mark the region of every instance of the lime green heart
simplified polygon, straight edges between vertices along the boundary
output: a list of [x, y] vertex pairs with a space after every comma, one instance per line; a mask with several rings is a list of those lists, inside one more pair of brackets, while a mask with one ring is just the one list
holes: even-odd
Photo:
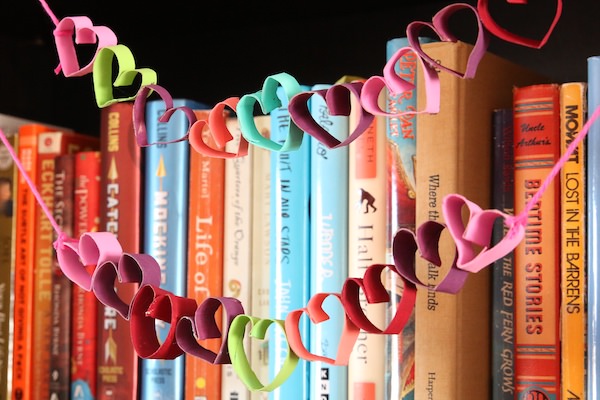
[[[135, 60], [132, 53], [128, 47], [121, 44], [101, 48], [94, 61], [93, 70], [93, 80], [94, 90], [97, 104], [101, 109], [115, 103], [133, 100], [138, 94], [128, 97], [115, 98], [113, 89], [116, 87], [122, 87], [131, 86], [138, 75], [141, 75], [141, 80], [140, 87], [157, 83], [157, 74], [154, 70], [147, 68], [136, 68]], [[113, 60], [116, 60], [118, 67], [118, 71], [113, 83]]]

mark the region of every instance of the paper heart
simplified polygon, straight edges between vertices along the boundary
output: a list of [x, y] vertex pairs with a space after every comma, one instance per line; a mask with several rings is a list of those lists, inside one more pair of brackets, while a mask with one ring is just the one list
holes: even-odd
[[[405, 47], [399, 49], [388, 61], [385, 66], [383, 72], [383, 77], [379, 76], [371, 76], [365, 83], [362, 92], [361, 101], [364, 108], [369, 112], [375, 115], [390, 117], [407, 114], [432, 113], [438, 113], [440, 108], [440, 83], [438, 74], [434, 67], [427, 63], [419, 56], [415, 57], [421, 66], [421, 71], [425, 84], [424, 91], [426, 99], [425, 107], [421, 110], [408, 110], [398, 113], [389, 113], [381, 108], [379, 102], [380, 94], [383, 89], [387, 89], [391, 95], [396, 96], [402, 93], [415, 90], [415, 85], [399, 76], [395, 70], [395, 66], [406, 54], [415, 52], [412, 47]], [[416, 96], [416, 92], [411, 95]]]
[[446, 226], [435, 221], [427, 221], [416, 228], [416, 233], [409, 229], [401, 228], [395, 235], [393, 239], [393, 255], [395, 267], [398, 273], [404, 278], [416, 286], [428, 290], [454, 294], [460, 291], [466, 281], [469, 273], [456, 267], [456, 256], [453, 263], [449, 268], [445, 276], [440, 279], [438, 284], [434, 286], [423, 282], [417, 277], [416, 268], [415, 257], [417, 250], [421, 258], [437, 266], [441, 266], [442, 262], [439, 252], [439, 242], [441, 234]]
[[117, 263], [110, 261], [99, 264], [96, 268], [92, 278], [92, 290], [99, 301], [105, 305], [114, 308], [124, 319], [129, 320], [130, 314], [130, 304], [120, 298], [115, 287], [115, 282], [118, 278], [119, 283], [126, 283], [139, 284], [139, 286], [148, 285], [160, 286], [161, 273], [159, 264], [152, 256], [145, 254], [137, 254], [123, 253]]
[[[153, 285], [142, 285], [131, 302], [130, 325], [131, 337], [135, 351], [140, 357], [148, 359], [173, 359], [183, 354], [183, 350], [178, 345], [175, 336], [176, 328], [180, 320], [185, 317], [192, 317], [195, 313], [197, 306], [196, 301], [189, 298], [181, 297]], [[166, 337], [163, 341], [157, 337], [156, 324], [155, 320], [163, 321], [171, 325]]]
[[415, 285], [408, 281], [400, 274], [404, 288], [401, 300], [397, 307], [396, 314], [392, 320], [384, 330], [382, 330], [373, 324], [365, 314], [360, 301], [360, 290], [364, 292], [368, 304], [389, 302], [390, 298], [389, 294], [381, 279], [381, 274], [384, 269], [389, 268], [393, 273], [398, 273], [394, 265], [382, 264], [375, 264], [368, 267], [365, 271], [363, 278], [348, 278], [344, 283], [341, 296], [344, 307], [349, 318], [353, 323], [361, 329], [369, 333], [384, 334], [397, 334], [401, 332], [409, 318], [415, 304], [416, 298], [416, 289]]
[[196, 115], [190, 107], [184, 106], [174, 107], [173, 99], [169, 92], [161, 86], [153, 84], [149, 84], [144, 86], [139, 90], [134, 102], [133, 109], [133, 124], [136, 141], [139, 146], [144, 147], [160, 144], [168, 144], [183, 141], [188, 139], [188, 133], [181, 137], [165, 141], [159, 141], [148, 143], [147, 139], [146, 116], [146, 105], [147, 99], [153, 92], [157, 93], [165, 104], [165, 112], [159, 117], [158, 121], [162, 123], [168, 122], [173, 114], [177, 111], [183, 112], [186, 116], [188, 120], [188, 127], [191, 127], [197, 120]]
[[113, 262], [117, 263], [123, 253], [122, 248], [115, 235], [110, 232], [90, 232], [82, 234], [79, 240], [69, 238], [61, 237], [53, 244], [56, 251], [58, 264], [65, 276], [84, 290], [88, 291], [92, 290], [92, 276], [97, 265], [107, 262]]
[[359, 120], [357, 125], [346, 139], [341, 141], [336, 138], [315, 120], [311, 113], [309, 102], [310, 98], [315, 95], [321, 96], [325, 101], [329, 114], [333, 116], [350, 116], [351, 108], [351, 95], [354, 95], [357, 99], [361, 99], [361, 91], [363, 87], [363, 83], [359, 81], [348, 83], [339, 83], [332, 86], [328, 89], [321, 89], [308, 91], [299, 93], [292, 97], [289, 102], [288, 109], [290, 117], [299, 128], [316, 139], [330, 149], [347, 146], [361, 135], [369, 127], [373, 120], [374, 116], [361, 107], [359, 114]]
[[[434, 15], [431, 23], [419, 21], [414, 21], [409, 24], [406, 29], [408, 42], [415, 52], [423, 59], [433, 67], [438, 68], [461, 78], [474, 78], [477, 68], [488, 47], [489, 38], [487, 32], [483, 26], [475, 7], [465, 3], [457, 3], [448, 5]], [[467, 64], [464, 72], [457, 71], [438, 63], [424, 52], [419, 41], [420, 30], [425, 27], [429, 27], [443, 42], [457, 42], [458, 40], [449, 30], [449, 21], [452, 14], [465, 9], [471, 11], [475, 14], [478, 26], [478, 33], [476, 41], [468, 58]]]
[[[231, 363], [227, 345], [227, 341], [229, 328], [233, 320], [237, 315], [244, 314], [244, 310], [240, 301], [234, 298], [228, 297], [209, 297], [202, 302], [197, 308], [193, 319], [189, 317], [185, 317], [180, 320], [176, 329], [176, 340], [180, 348], [188, 355], [198, 357], [212, 364], [227, 364]], [[216, 353], [203, 346], [196, 340], [217, 339], [222, 338], [219, 351]], [[216, 318], [217, 312], [221, 307], [225, 310], [226, 320], [222, 330], [219, 327], [221, 321], [217, 322]]]
[[285, 320], [285, 324], [288, 342], [293, 351], [301, 358], [310, 361], [320, 361], [328, 364], [341, 366], [348, 365], [349, 359], [360, 332], [360, 329], [345, 315], [340, 338], [337, 350], [337, 355], [335, 359], [328, 357], [314, 354], [308, 351], [303, 343], [299, 327], [302, 314], [307, 314], [310, 319], [315, 325], [326, 321], [331, 318], [323, 309], [323, 303], [327, 297], [332, 296], [337, 298], [342, 302], [340, 294], [334, 293], [316, 293], [309, 301], [306, 307], [289, 312]]
[[[99, 51], [105, 47], [118, 44], [117, 38], [112, 30], [104, 26], [95, 26], [89, 18], [84, 16], [63, 18], [56, 26], [53, 32], [54, 37], [59, 60], [59, 64], [54, 71], [58, 74], [62, 70], [65, 77], [82, 76], [92, 72], [94, 62]], [[74, 44], [97, 44], [97, 47], [93, 57], [86, 66], [80, 68], [76, 50]], [[75, 35], [73, 43], [73, 34]]]
[[[495, 261], [500, 259], [513, 250], [523, 239], [525, 232], [525, 227], [520, 223], [512, 223], [505, 236], [494, 246], [490, 247], [494, 223], [499, 218], [509, 222], [516, 221], [513, 217], [498, 210], [491, 209], [483, 210], [476, 204], [459, 195], [452, 194], [445, 197], [442, 204], [442, 208], [446, 224], [458, 250], [457, 265], [459, 269], [475, 273], [488, 266]], [[465, 227], [462, 210], [466, 206], [470, 215]]]
[[[288, 135], [283, 144], [278, 143], [263, 136], [261, 132], [257, 129], [254, 119], [254, 107], [257, 102], [260, 106], [263, 114], [267, 114], [275, 109], [287, 104], [291, 98], [301, 92], [301, 87], [295, 78], [286, 73], [280, 73], [266, 78], [263, 84], [263, 88], [253, 94], [247, 94], [241, 97], [237, 105], [237, 114], [242, 134], [245, 139], [252, 144], [273, 151], [283, 152], [297, 150], [302, 143], [303, 135], [303, 131], [290, 119], [288, 130]], [[278, 92], [283, 93], [284, 99], [279, 99]]]
[[[114, 103], [128, 101], [134, 99], [137, 95], [115, 98], [113, 90], [114, 87], [124, 87], [133, 85], [135, 78], [140, 75], [140, 88], [157, 83], [157, 75], [154, 70], [147, 68], [136, 68], [135, 60], [129, 48], [122, 44], [118, 44], [100, 49], [93, 64], [93, 79], [94, 89], [97, 105], [101, 108], [106, 107]], [[117, 60], [118, 70], [113, 83], [113, 60]]]
[[[228, 129], [226, 123], [226, 118], [231, 114], [226, 111], [226, 107], [235, 112], [239, 101], [238, 97], [231, 97], [216, 104], [210, 112], [208, 117], [208, 121], [198, 120], [191, 126], [189, 134], [189, 142], [191, 147], [198, 152], [210, 157], [225, 158], [232, 158], [243, 157], [248, 154], [249, 145], [246, 139], [242, 136], [239, 141], [238, 149], [235, 153], [223, 151], [227, 143], [235, 139]], [[206, 142], [212, 139], [218, 148], [213, 147]]]
[[[528, 47], [539, 49], [545, 45], [549, 39], [561, 16], [563, 0], [557, 0], [556, 11], [553, 19], [548, 29], [541, 40], [523, 37], [513, 33], [499, 26], [490, 13], [488, 6], [488, 0], [478, 0], [477, 7], [483, 25], [494, 35], [508, 42]], [[508, 3], [517, 4], [526, 4], [527, 2], [523, 0], [509, 0]]]
[[246, 325], [251, 324], [250, 335], [252, 338], [264, 340], [267, 330], [273, 323], [285, 332], [285, 322], [281, 320], [269, 319], [262, 319], [242, 314], [235, 317], [230, 327], [228, 339], [228, 348], [234, 370], [240, 379], [250, 390], [267, 391], [272, 391], [282, 385], [289, 377], [297, 366], [299, 359], [292, 349], [288, 345], [287, 354], [280, 370], [269, 384], [263, 385], [251, 368], [244, 345], [244, 337], [246, 329]]

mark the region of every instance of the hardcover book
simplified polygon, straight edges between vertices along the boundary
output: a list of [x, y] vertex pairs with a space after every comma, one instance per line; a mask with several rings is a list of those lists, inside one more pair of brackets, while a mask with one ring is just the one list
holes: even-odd
[[[431, 219], [444, 224], [442, 205], [445, 196], [454, 193], [461, 194], [485, 209], [491, 207], [491, 163], [492, 111], [497, 108], [511, 107], [513, 85], [538, 81], [539, 75], [488, 52], [479, 63], [476, 76], [471, 79], [462, 79], [443, 70], [439, 71], [441, 98], [440, 111], [435, 114], [418, 114], [417, 119], [417, 164], [416, 172], [417, 196], [416, 213], [416, 227]], [[415, 333], [415, 397], [437, 400], [462, 400], [468, 398], [491, 398], [491, 374], [491, 269], [485, 269], [475, 274], [469, 274], [463, 287], [455, 295], [422, 288], [417, 291]], [[433, 288], [444, 278], [455, 258], [456, 246], [443, 232], [439, 245], [441, 265], [430, 264], [417, 255], [416, 260], [417, 275], [422, 282]], [[421, 46], [427, 54], [448, 68], [460, 71], [464, 70], [473, 46], [459, 41], [426, 43]], [[419, 108], [423, 107], [427, 96], [422, 75], [418, 73], [417, 98]]]

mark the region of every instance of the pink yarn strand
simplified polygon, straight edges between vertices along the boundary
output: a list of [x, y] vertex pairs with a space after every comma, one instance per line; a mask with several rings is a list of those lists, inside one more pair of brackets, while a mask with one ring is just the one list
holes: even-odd
[[59, 21], [57, 17], [54, 14], [48, 5], [45, 0], [39, 0], [42, 6], [54, 24], [54, 25], [58, 25]]

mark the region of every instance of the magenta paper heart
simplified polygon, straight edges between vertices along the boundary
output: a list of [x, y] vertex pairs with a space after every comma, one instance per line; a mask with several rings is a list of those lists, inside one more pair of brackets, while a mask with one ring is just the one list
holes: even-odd
[[130, 305], [121, 299], [118, 294], [115, 287], [115, 282], [118, 278], [119, 283], [128, 283], [139, 284], [139, 286], [148, 285], [160, 286], [161, 275], [159, 263], [152, 256], [145, 254], [137, 254], [123, 253], [117, 264], [111, 261], [104, 262], [98, 265], [92, 277], [92, 289], [97, 299], [105, 305], [114, 308], [124, 319], [129, 320], [130, 314]]
[[[508, 42], [528, 47], [539, 49], [545, 45], [549, 39], [561, 16], [562, 10], [562, 0], [557, 0], [555, 15], [548, 29], [541, 40], [537, 40], [520, 36], [513, 33], [505, 29], [498, 25], [492, 16], [488, 8], [488, 0], [478, 0], [477, 8], [483, 25], [494, 35]], [[509, 0], [506, 2], [513, 4], [525, 4], [528, 2], [524, 0]]]
[[454, 294], [459, 292], [464, 285], [468, 276], [468, 273], [456, 267], [456, 256], [454, 263], [448, 270], [447, 274], [434, 286], [422, 282], [417, 276], [416, 270], [415, 255], [418, 252], [421, 258], [437, 266], [441, 266], [442, 262], [439, 252], [439, 242], [441, 234], [446, 226], [435, 221], [427, 221], [416, 228], [416, 234], [410, 229], [400, 229], [395, 235], [393, 241], [393, 256], [396, 269], [400, 276], [417, 286], [427, 290]]
[[84, 290], [89, 292], [92, 288], [92, 278], [94, 270], [97, 265], [107, 262], [112, 262], [117, 263], [123, 253], [122, 248], [115, 235], [110, 232], [90, 232], [82, 234], [79, 240], [74, 239], [60, 238], [53, 244], [56, 250], [58, 263], [64, 275]]
[[[197, 308], [193, 319], [190, 317], [185, 317], [180, 320], [176, 329], [176, 340], [180, 348], [188, 355], [197, 357], [212, 364], [230, 364], [231, 362], [227, 346], [227, 340], [229, 328], [233, 320], [237, 315], [244, 314], [244, 309], [240, 301], [231, 297], [209, 297], [202, 302]], [[202, 346], [197, 340], [206, 340], [209, 339], [221, 339], [219, 351], [216, 353]], [[222, 321], [216, 321], [217, 310], [223, 308], [225, 312], [225, 323], [222, 330], [219, 327]]]
[[[478, 66], [488, 47], [489, 38], [485, 29], [482, 24], [475, 7], [465, 3], [449, 4], [433, 16], [432, 23], [416, 21], [410, 23], [406, 28], [408, 42], [417, 54], [433, 67], [438, 68], [461, 78], [474, 78]], [[438, 63], [424, 52], [421, 46], [419, 39], [421, 28], [428, 27], [436, 33], [443, 42], [457, 42], [458, 40], [449, 30], [449, 21], [451, 16], [456, 12], [467, 9], [471, 11], [475, 14], [478, 26], [478, 33], [476, 42], [468, 58], [467, 64], [464, 72], [457, 71]]]
[[[54, 37], [59, 60], [59, 65], [55, 68], [55, 73], [60, 73], [61, 69], [65, 77], [82, 76], [92, 72], [94, 60], [100, 49], [117, 44], [117, 38], [113, 31], [107, 27], [103, 26], [94, 26], [92, 22], [88, 17], [82, 16], [63, 18], [56, 26], [53, 32]], [[86, 66], [80, 68], [75, 45], [88, 44], [97, 44], [97, 47], [93, 57]]]
[[395, 315], [386, 328], [382, 330], [373, 324], [364, 313], [363, 307], [360, 301], [360, 291], [364, 292], [367, 302], [371, 304], [389, 302], [390, 298], [388, 291], [382, 281], [381, 276], [382, 271], [387, 268], [396, 273], [398, 272], [394, 265], [379, 264], [375, 264], [368, 267], [365, 272], [363, 278], [348, 278], [345, 282], [343, 286], [341, 297], [346, 313], [352, 322], [358, 327], [368, 333], [385, 334], [397, 334], [401, 332], [409, 318], [415, 304], [416, 298], [416, 287], [412, 282], [408, 281], [400, 274], [404, 288], [400, 303], [398, 304]]
[[300, 319], [303, 314], [307, 314], [313, 324], [318, 324], [324, 322], [330, 319], [329, 315], [323, 310], [323, 303], [327, 297], [332, 296], [338, 298], [341, 304], [342, 300], [341, 295], [336, 293], [317, 293], [311, 297], [306, 307], [289, 312], [285, 320], [285, 328], [288, 342], [293, 351], [301, 358], [310, 361], [320, 361], [332, 365], [344, 366], [348, 364], [352, 351], [360, 333], [360, 329], [351, 320], [346, 313], [345, 316], [337, 351], [337, 355], [335, 359], [311, 353], [306, 348], [303, 343], [299, 327], [300, 323]]
[[153, 91], [157, 93], [163, 101], [165, 105], [165, 112], [159, 117], [158, 121], [163, 123], [169, 121], [171, 117], [176, 111], [180, 111], [184, 113], [189, 121], [188, 126], [191, 127], [197, 120], [196, 115], [190, 107], [186, 106], [174, 107], [173, 98], [166, 89], [159, 85], [152, 84], [143, 86], [138, 92], [134, 102], [133, 111], [133, 124], [135, 137], [138, 145], [144, 147], [160, 144], [168, 144], [183, 141], [188, 139], [188, 133], [181, 137], [165, 141], [160, 141], [148, 143], [147, 139], [146, 118], [145, 114], [147, 99]]
[[420, 63], [425, 85], [426, 103], [424, 109], [420, 110], [408, 110], [397, 113], [388, 113], [380, 107], [379, 100], [382, 89], [387, 89], [391, 95], [396, 96], [402, 93], [413, 91], [412, 96], [416, 96], [414, 84], [404, 79], [396, 73], [395, 68], [396, 63], [401, 61], [402, 57], [410, 53], [415, 53], [412, 47], [405, 47], [400, 49], [389, 59], [384, 68], [383, 73], [383, 77], [379, 76], [372, 76], [366, 81], [362, 90], [361, 102], [364, 108], [369, 112], [375, 115], [390, 117], [394, 117], [400, 115], [426, 113], [438, 113], [440, 108], [440, 83], [438, 74], [434, 67], [424, 61], [422, 57], [418, 56], [415, 57]]
[[[522, 241], [525, 231], [523, 224], [519, 223], [512, 223], [506, 235], [497, 244], [490, 248], [494, 223], [499, 217], [509, 222], [516, 221], [513, 217], [498, 210], [482, 210], [479, 206], [460, 195], [453, 194], [445, 197], [442, 206], [445, 220], [450, 233], [457, 247], [458, 252], [457, 265], [459, 269], [475, 273], [488, 266], [495, 261], [500, 259], [513, 250]], [[463, 209], [466, 205], [470, 216], [465, 227], [463, 220]]]
[[351, 95], [354, 95], [357, 99], [361, 99], [361, 91], [364, 84], [358, 80], [350, 83], [339, 83], [334, 85], [327, 89], [313, 90], [299, 93], [291, 98], [288, 107], [290, 117], [299, 128], [316, 139], [330, 149], [347, 146], [361, 135], [372, 123], [374, 116], [361, 107], [357, 125], [346, 139], [341, 142], [331, 134], [314, 119], [311, 113], [309, 103], [310, 98], [315, 95], [321, 96], [325, 101], [329, 114], [333, 116], [350, 116], [351, 108]]

